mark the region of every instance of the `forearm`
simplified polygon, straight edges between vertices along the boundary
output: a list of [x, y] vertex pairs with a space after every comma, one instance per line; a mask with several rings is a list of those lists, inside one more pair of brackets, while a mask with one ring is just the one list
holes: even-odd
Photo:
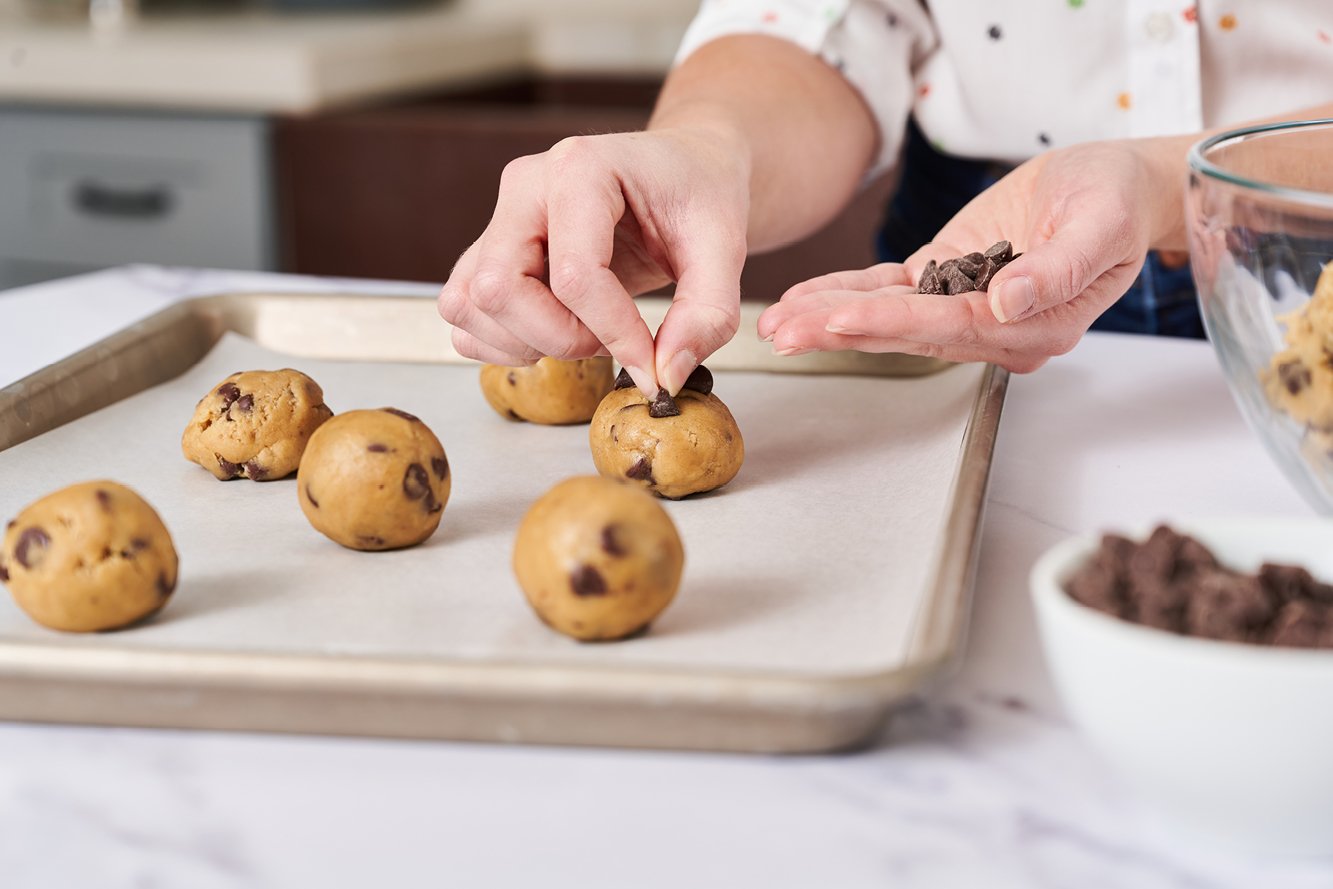
[[751, 198], [748, 237], [751, 252], [773, 249], [811, 233], [833, 218], [853, 196], [878, 147], [875, 120], [855, 89], [835, 70], [793, 43], [758, 35], [726, 36], [701, 47], [672, 72], [664, 87], [648, 128], [702, 129], [726, 141], [749, 161]]
[[1184, 193], [1187, 177], [1187, 158], [1189, 150], [1198, 141], [1216, 133], [1245, 126], [1284, 121], [1333, 117], [1333, 102], [1327, 104], [1276, 115], [1242, 124], [1219, 128], [1202, 133], [1133, 140], [1133, 145], [1149, 169], [1153, 205], [1151, 215], [1155, 221], [1151, 244], [1154, 249], [1169, 250], [1184, 250], [1188, 247], [1184, 217]]

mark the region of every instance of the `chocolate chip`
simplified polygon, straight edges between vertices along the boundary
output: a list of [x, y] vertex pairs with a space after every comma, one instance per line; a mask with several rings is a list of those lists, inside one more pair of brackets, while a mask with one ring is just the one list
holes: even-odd
[[420, 463], [412, 463], [407, 467], [402, 483], [403, 491], [408, 498], [414, 500], [422, 499], [431, 494], [430, 482], [426, 471]]
[[981, 270], [986, 258], [983, 254], [977, 252], [973, 252], [957, 259], [953, 261], [953, 267], [975, 282], [978, 275]]
[[998, 263], [1004, 264], [1011, 261], [1015, 258], [1012, 250], [1012, 246], [1010, 242], [1005, 239], [994, 244], [983, 253], [984, 256]]
[[419, 418], [414, 415], [396, 408], [393, 407], [380, 409], [384, 411], [409, 421], [414, 422], [421, 422]]
[[983, 257], [982, 265], [975, 277], [975, 285], [977, 290], [982, 291], [986, 290], [994, 276], [1002, 266], [999, 265], [989, 257]]
[[990, 39], [997, 42], [1002, 36], [1002, 28], [998, 25], [991, 25], [988, 29], [987, 33]]
[[626, 368], [622, 368], [619, 372], [615, 380], [614, 386], [614, 390], [618, 390], [636, 386]]
[[10, 576], [7, 568], [3, 562], [0, 562], [0, 583], [8, 583], [10, 579]]
[[602, 528], [601, 535], [601, 548], [608, 554], [614, 557], [621, 557], [625, 555], [627, 551], [622, 546], [617, 538], [615, 525], [607, 525]]
[[510, 385], [516, 385], [517, 381], [516, 372], [510, 371], [507, 375], [507, 380]]
[[240, 476], [243, 468], [241, 464], [234, 463], [226, 460], [219, 455], [217, 458], [219, 466], [229, 479]]
[[100, 489], [96, 489], [95, 495], [100, 507], [107, 512], [111, 512], [111, 495], [106, 490]]
[[604, 595], [608, 592], [604, 578], [593, 566], [584, 564], [570, 575], [570, 584], [574, 594], [581, 597], [598, 596]]
[[382, 537], [370, 535], [357, 535], [358, 542], [364, 546], [374, 546], [381, 547], [385, 545], [385, 541]]
[[27, 528], [20, 533], [15, 544], [14, 557], [19, 564], [26, 569], [30, 569], [40, 564], [51, 541], [50, 537], [42, 528], [34, 526]]
[[225, 413], [240, 396], [240, 391], [237, 385], [233, 383], [225, 383], [216, 390], [217, 394], [223, 398], [222, 411]]
[[147, 539], [141, 538], [133, 538], [130, 542], [130, 552], [137, 553], [148, 549], [151, 545]]
[[641, 456], [626, 472], [626, 476], [631, 479], [652, 481], [652, 465], [648, 458]]
[[656, 398], [649, 404], [649, 416], [658, 419], [680, 415], [680, 409], [665, 388], [659, 388]]
[[943, 282], [939, 272], [939, 267], [935, 260], [930, 260], [922, 272], [918, 282], [918, 291], [923, 294], [944, 294]]
[[449, 473], [449, 465], [446, 457], [443, 456], [439, 457], [433, 457], [431, 460], [432, 469], [437, 477], [442, 480], [448, 477]]
[[239, 410], [245, 413], [249, 413], [253, 410], [254, 398], [252, 394], [245, 394], [235, 401], [235, 407]]
[[367, 446], [367, 451], [374, 453], [385, 453], [389, 451], [389, 447], [385, 444], [381, 443], [373, 443]]
[[509, 418], [517, 421], [522, 419], [519, 414], [512, 409], [507, 409], [507, 413]]
[[706, 395], [711, 393], [714, 383], [713, 375], [705, 366], [699, 365], [689, 376], [682, 387]]
[[945, 287], [947, 295], [955, 295], [975, 291], [976, 287], [975, 282], [956, 266], [947, 268], [943, 273]]
[[1232, 574], [1224, 571], [1213, 571], [1201, 577], [1189, 597], [1187, 609], [1187, 624], [1189, 633], [1202, 637], [1246, 642], [1252, 632], [1266, 625], [1273, 616], [1272, 604], [1256, 577]]
[[249, 479], [257, 481], [263, 480], [268, 477], [269, 469], [252, 460], [245, 463], [244, 468]]
[[1328, 606], [1306, 600], [1290, 602], [1282, 608], [1273, 622], [1267, 641], [1274, 645], [1311, 648], [1333, 648], [1333, 613]]
[[320, 508], [320, 504], [313, 496], [308, 485], [305, 488], [305, 493], [308, 501], [316, 508]]
[[1288, 361], [1277, 365], [1277, 372], [1280, 381], [1291, 395], [1297, 395], [1312, 384], [1312, 376], [1310, 370], [1298, 360]]
[[175, 580], [169, 580], [165, 572], [160, 572], [156, 584], [157, 591], [161, 599], [167, 599], [175, 590]]

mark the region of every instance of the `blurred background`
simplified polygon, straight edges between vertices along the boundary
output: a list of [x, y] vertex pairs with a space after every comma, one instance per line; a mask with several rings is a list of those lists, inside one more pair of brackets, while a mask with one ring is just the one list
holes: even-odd
[[[133, 262], [427, 281], [444, 281], [457, 257], [489, 221], [500, 171], [510, 158], [543, 150], [567, 135], [635, 129], [643, 125], [697, 0], [265, 0], [0, 0], [0, 289]], [[873, 233], [888, 183], [878, 183], [831, 225], [806, 242], [749, 262], [742, 285], [748, 297], [771, 300], [796, 281], [835, 268], [861, 267], [873, 262]]]

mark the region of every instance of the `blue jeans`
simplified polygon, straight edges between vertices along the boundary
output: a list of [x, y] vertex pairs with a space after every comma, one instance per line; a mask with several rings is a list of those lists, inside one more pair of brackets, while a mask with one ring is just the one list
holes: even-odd
[[[877, 240], [877, 252], [882, 262], [901, 262], [930, 240], [965, 204], [1009, 172], [1006, 166], [989, 162], [950, 157], [935, 150], [912, 121], [909, 127], [903, 158], [901, 183], [889, 203]], [[1205, 337], [1189, 265], [1170, 269], [1152, 252], [1129, 290], [1091, 325], [1094, 330], [1199, 338]], [[980, 251], [991, 245], [974, 245]]]

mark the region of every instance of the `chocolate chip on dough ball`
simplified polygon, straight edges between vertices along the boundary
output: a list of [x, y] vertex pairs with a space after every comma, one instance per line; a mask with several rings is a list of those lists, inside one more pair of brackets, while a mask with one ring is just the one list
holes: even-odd
[[623, 370], [618, 378], [615, 389], [600, 404], [590, 427], [590, 443], [595, 467], [605, 477], [631, 480], [663, 497], [675, 499], [720, 488], [736, 476], [744, 460], [744, 443], [739, 429], [727, 406], [712, 393], [712, 374], [700, 365], [673, 400], [663, 389], [652, 402], [645, 398]]
[[520, 523], [513, 554], [513, 569], [528, 601], [541, 619], [557, 631], [582, 641], [613, 640], [633, 635], [648, 626], [672, 601], [680, 583], [684, 558], [681, 540], [671, 519], [659, 503], [637, 486], [599, 477], [574, 477], [558, 484], [534, 503]]
[[546, 425], [563, 425], [589, 422], [602, 398], [611, 390], [614, 377], [611, 358], [602, 357], [565, 361], [544, 357], [532, 366], [524, 368], [486, 365], [481, 370], [481, 387], [486, 400], [497, 413], [506, 418]]
[[430, 536], [437, 529], [451, 490], [451, 474], [445, 451], [434, 433], [417, 417], [393, 407], [373, 410], [354, 410], [334, 417], [312, 435], [298, 470], [298, 496], [301, 508], [314, 528], [339, 544], [356, 550], [384, 550], [416, 545]]
[[131, 489], [111, 481], [93, 481], [65, 487], [27, 506], [7, 527], [0, 553], [0, 582], [7, 584], [17, 605], [35, 621], [52, 629], [74, 632], [111, 631], [137, 622], [163, 608], [177, 585], [179, 561], [169, 533], [153, 508]]
[[200, 465], [222, 481], [240, 477], [258, 481], [283, 478], [298, 468], [304, 449], [313, 432], [332, 416], [332, 411], [324, 404], [322, 388], [299, 370], [285, 369], [276, 371], [251, 371], [232, 374], [201, 400], [181, 440], [185, 458]]

